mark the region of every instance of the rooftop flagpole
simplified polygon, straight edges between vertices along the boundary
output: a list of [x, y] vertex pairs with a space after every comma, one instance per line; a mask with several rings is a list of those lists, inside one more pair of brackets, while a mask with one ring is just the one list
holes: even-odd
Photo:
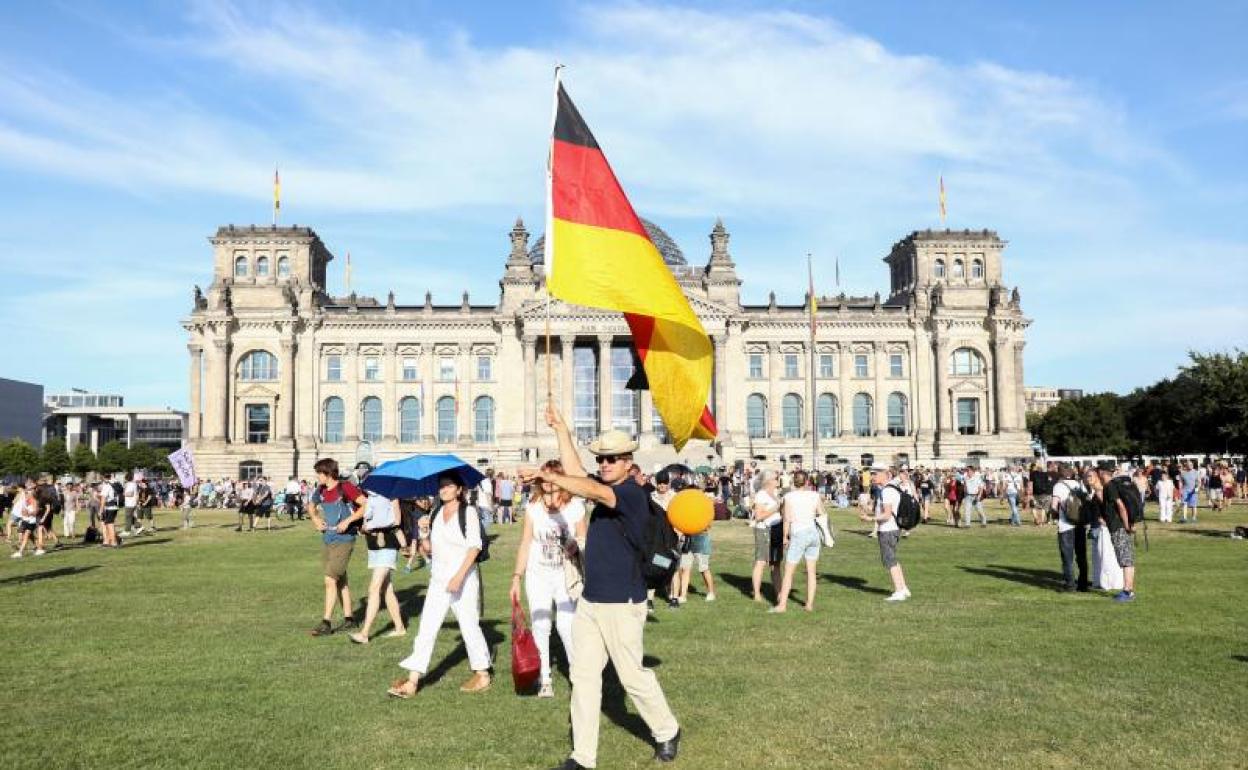
[[808, 400], [811, 418], [811, 439], [812, 455], [809, 469], [813, 473], [818, 469], [818, 420], [816, 396], [817, 392], [816, 373], [816, 353], [815, 348], [817, 332], [817, 312], [818, 306], [813, 278], [813, 264], [811, 255], [807, 253], [809, 296], [810, 328], [808, 376], [809, 382]]
[[[550, 139], [548, 151], [546, 182], [546, 217], [544, 239], [545, 288], [547, 296], [544, 331], [546, 360], [546, 391], [548, 405], [552, 403], [553, 395], [550, 320], [553, 297], [550, 292], [550, 278], [553, 272], [554, 262], [553, 192], [553, 165], [555, 125], [557, 120], [561, 72], [565, 65], [557, 63], [554, 69]], [[561, 392], [568, 387], [568, 383], [561, 382]]]

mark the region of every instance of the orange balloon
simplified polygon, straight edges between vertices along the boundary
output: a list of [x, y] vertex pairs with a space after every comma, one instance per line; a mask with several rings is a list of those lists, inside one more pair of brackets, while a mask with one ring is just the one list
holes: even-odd
[[667, 515], [669, 522], [675, 530], [686, 535], [694, 535], [705, 531], [712, 522], [714, 510], [712, 500], [701, 490], [690, 488], [677, 493], [669, 504]]

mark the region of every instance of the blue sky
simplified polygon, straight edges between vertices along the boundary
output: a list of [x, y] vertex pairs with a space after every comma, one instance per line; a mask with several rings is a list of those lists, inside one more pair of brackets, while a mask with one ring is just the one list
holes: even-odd
[[[668, 229], [692, 263], [709, 254], [707, 235], [717, 215], [728, 225], [747, 301], [801, 300], [806, 252], [813, 253], [820, 292], [833, 293], [833, 261], [839, 259], [844, 290], [862, 294], [886, 290], [887, 272], [879, 260], [908, 231], [937, 225], [936, 179], [944, 173], [951, 227], [995, 228], [1007, 241], [1005, 281], [1019, 287], [1029, 317], [1027, 383], [1124, 391], [1172, 374], [1188, 350], [1248, 346], [1248, 66], [1241, 35], [1248, 27], [1248, 5], [1240, 3], [904, 2], [621, 4], [392, 2], [368, 3], [124, 2], [10, 2], [0, 23], [0, 323], [8, 338], [0, 376], [121, 393], [132, 403], [186, 406], [187, 358], [179, 320], [189, 311], [192, 285], [210, 282], [209, 234], [220, 224], [268, 222], [273, 165], [282, 166], [284, 222], [313, 225], [336, 255], [351, 251], [355, 289], [416, 304], [428, 289], [448, 304], [467, 288], [477, 303], [494, 299], [514, 217], [541, 231], [551, 64], [568, 64], [565, 81], [641, 214]], [[343, 289], [339, 260], [329, 288]]]

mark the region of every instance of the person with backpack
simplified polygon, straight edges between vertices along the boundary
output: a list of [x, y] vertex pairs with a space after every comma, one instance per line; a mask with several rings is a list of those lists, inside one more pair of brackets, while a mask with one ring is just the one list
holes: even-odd
[[119, 542], [115, 524], [123, 494], [121, 484], [116, 481], [103, 480], [99, 485], [98, 492], [102, 530], [102, 546], [114, 548], [119, 547]]
[[807, 583], [804, 610], [813, 613], [817, 582], [817, 564], [823, 541], [815, 517], [822, 512], [822, 501], [818, 493], [808, 487], [808, 477], [805, 471], [796, 470], [792, 478], [792, 488], [782, 497], [783, 537], [785, 545], [784, 572], [775, 607], [769, 608], [769, 613], [783, 613], [787, 611], [787, 604], [798, 562], [805, 560]]
[[1131, 602], [1135, 597], [1134, 523], [1142, 520], [1143, 506], [1137, 489], [1128, 474], [1114, 475], [1112, 469], [1104, 466], [1098, 470], [1103, 486], [1104, 519], [1108, 529], [1116, 560], [1123, 571], [1123, 589], [1113, 597], [1115, 602]]
[[353, 631], [359, 628], [354, 617], [347, 576], [348, 568], [367, 499], [355, 485], [345, 480], [340, 480], [338, 462], [331, 458], [321, 458], [313, 466], [319, 482], [311, 508], [311, 518], [316, 530], [322, 533], [322, 564], [324, 592], [324, 611], [322, 621], [309, 633], [317, 637], [330, 635], [335, 631], [331, 621], [335, 605], [341, 600], [344, 630]]
[[419, 690], [420, 678], [427, 673], [438, 633], [449, 610], [455, 615], [473, 675], [459, 688], [463, 693], [477, 693], [487, 691], [491, 684], [489, 648], [481, 628], [478, 599], [481, 588], [478, 563], [487, 554], [479, 512], [468, 504], [466, 487], [457, 472], [445, 472], [438, 476], [438, 504], [430, 516], [426, 531], [422, 526], [420, 549], [431, 561], [431, 573], [412, 653], [398, 664], [409, 672], [407, 677], [394, 681], [387, 692], [391, 696], [404, 699], [414, 696]]
[[[602, 701], [603, 673], [608, 661], [650, 731], [655, 747], [654, 760], [667, 763], [677, 758], [681, 730], [654, 672], [644, 666], [643, 636], [647, 619], [646, 596], [648, 574], [652, 580], [670, 579], [672, 557], [666, 519], [653, 516], [646, 491], [627, 475], [637, 444], [626, 432], [608, 429], [588, 446], [597, 462], [598, 476], [587, 475], [568, 427], [552, 403], [547, 405], [546, 422], [556, 435], [565, 472], [525, 469], [519, 475], [526, 482], [549, 482], [573, 495], [594, 503], [586, 535], [584, 587], [573, 625], [573, 652], [570, 673], [572, 688], [570, 704], [573, 752], [558, 768], [568, 770], [596, 767]], [[650, 569], [661, 565], [661, 575]]]
[[1057, 523], [1059, 552], [1061, 558], [1063, 578], [1063, 592], [1085, 592], [1089, 591], [1087, 548], [1087, 522], [1084, 510], [1087, 492], [1075, 476], [1074, 469], [1064, 465], [1059, 471], [1060, 479], [1053, 486], [1052, 499], [1058, 515]]
[[918, 502], [895, 483], [892, 469], [885, 466], [874, 466], [873, 482], [881, 486], [880, 501], [874, 514], [860, 514], [861, 521], [875, 521], [879, 526], [877, 539], [883, 564], [889, 572], [894, 588], [893, 593], [884, 600], [890, 602], [902, 602], [912, 597], [906, 583], [903, 570], [897, 559], [896, 553], [900, 538], [899, 514], [905, 509], [905, 516], [909, 519], [917, 520]]
[[[513, 603], [519, 603], [521, 581], [527, 596], [533, 635], [541, 661], [538, 698], [553, 698], [550, 656], [550, 641], [552, 625], [556, 627], [570, 665], [573, 652], [573, 621], [577, 599], [569, 593], [568, 579], [565, 562], [585, 540], [587, 525], [584, 502], [555, 487], [550, 481], [532, 485], [533, 492], [525, 507], [522, 532], [511, 583], [510, 596]], [[557, 473], [564, 469], [558, 460], [549, 460], [541, 468]]]

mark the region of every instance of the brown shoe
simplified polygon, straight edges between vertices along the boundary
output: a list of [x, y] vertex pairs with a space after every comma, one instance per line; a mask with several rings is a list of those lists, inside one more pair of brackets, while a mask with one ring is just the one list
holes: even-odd
[[490, 674], [486, 671], [474, 672], [472, 677], [463, 684], [460, 689], [461, 692], [470, 693], [482, 692], [489, 689], [492, 680]]

